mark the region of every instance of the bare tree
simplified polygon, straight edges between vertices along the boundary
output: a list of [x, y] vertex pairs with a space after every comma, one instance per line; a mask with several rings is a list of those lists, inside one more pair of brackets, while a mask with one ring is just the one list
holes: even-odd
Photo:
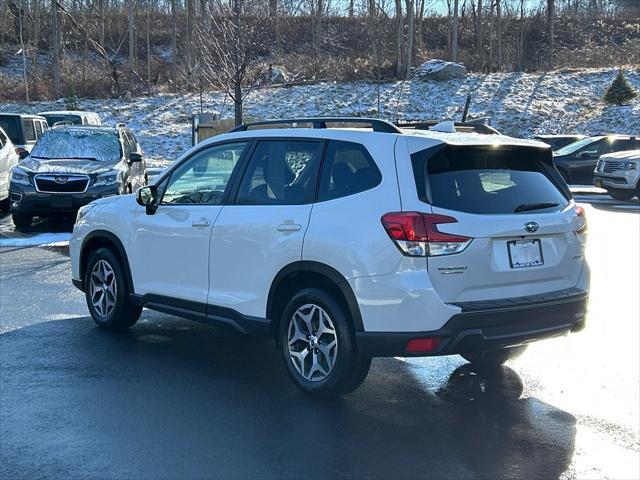
[[459, 0], [453, 0], [453, 12], [452, 29], [451, 52], [451, 57], [452, 61], [457, 62], [458, 58], [458, 44], [459, 10]]
[[502, 68], [503, 53], [502, 50], [502, 0], [496, 0], [496, 57], [498, 69], [501, 70]]
[[60, 93], [60, 27], [59, 6], [57, 0], [51, 0], [52, 33], [52, 37], [51, 41], [52, 45], [53, 68], [54, 86], [54, 92], [57, 97]]
[[134, 13], [136, 0], [129, 0], [127, 7], [128, 35], [128, 55], [129, 81], [131, 92], [135, 89], [135, 65], [136, 61], [135, 46], [135, 22]]
[[476, 18], [475, 41], [475, 47], [476, 55], [480, 55], [482, 47], [483, 41], [483, 0], [477, 0]]
[[28, 104], [30, 102], [29, 91], [28, 77], [27, 70], [26, 49], [24, 39], [24, 9], [23, 0], [20, 0], [18, 11], [19, 33], [19, 39], [21, 48], [22, 64], [23, 68], [22, 72], [23, 80], [25, 91], [25, 100]]
[[242, 0], [231, 0], [231, 6], [222, 0], [213, 0], [208, 4], [206, 14], [197, 25], [195, 43], [198, 53], [198, 70], [202, 83], [206, 83], [215, 88], [224, 88], [234, 103], [235, 125], [242, 124], [243, 114], [243, 101], [250, 92], [251, 88], [242, 88], [245, 83], [249, 66], [257, 57], [264, 40], [264, 27], [266, 23], [261, 11], [251, 11], [252, 15], [244, 15]]
[[549, 67], [552, 68], [554, 64], [554, 59], [553, 61], [555, 46], [555, 24], [555, 0], [547, 0], [547, 13], [548, 27], [549, 49], [549, 53], [548, 57], [549, 61]]
[[413, 0], [406, 0], [407, 22], [408, 28], [405, 55], [404, 78], [409, 78], [411, 70], [413, 59], [414, 38], [415, 28], [415, 13]]
[[177, 0], [170, 0], [171, 4], [172, 27], [171, 46], [171, 69], [170, 71], [171, 75], [172, 87], [174, 91], [176, 90], [177, 74], [177, 25], [178, 21], [177, 4]]
[[403, 70], [402, 65], [403, 36], [403, 24], [402, 1], [400, 0], [395, 0], [396, 22], [396, 78], [402, 78], [402, 74]]

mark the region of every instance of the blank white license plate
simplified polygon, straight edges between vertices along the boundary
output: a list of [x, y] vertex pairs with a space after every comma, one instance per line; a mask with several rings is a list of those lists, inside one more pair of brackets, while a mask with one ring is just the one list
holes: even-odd
[[507, 242], [510, 264], [511, 268], [525, 268], [539, 266], [544, 264], [540, 239], [529, 239], [527, 240], [515, 240]]

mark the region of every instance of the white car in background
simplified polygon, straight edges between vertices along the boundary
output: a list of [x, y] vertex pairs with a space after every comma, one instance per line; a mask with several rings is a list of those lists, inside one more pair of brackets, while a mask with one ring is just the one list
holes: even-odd
[[640, 198], [640, 150], [631, 150], [612, 153], [600, 156], [594, 171], [594, 186], [606, 189], [608, 194], [614, 199], [624, 201], [632, 199], [635, 196]]
[[19, 158], [11, 141], [2, 128], [0, 128], [0, 210], [4, 211], [8, 209], [9, 201], [9, 180], [11, 169], [19, 162]]
[[[89, 311], [98, 326], [120, 330], [132, 326], [146, 307], [246, 333], [274, 338], [294, 384], [312, 395], [348, 394], [364, 381], [373, 357], [459, 355], [481, 366], [494, 367], [522, 353], [528, 343], [584, 328], [590, 273], [584, 254], [586, 227], [583, 209], [576, 205], [567, 186], [554, 167], [550, 148], [542, 143], [495, 135], [406, 130], [377, 119], [289, 119], [279, 124], [310, 125], [314, 128], [275, 128], [275, 121], [245, 125], [196, 145], [168, 168], [152, 186], [140, 188], [136, 194], [99, 199], [79, 210], [70, 245], [72, 282], [85, 293]], [[369, 124], [371, 128], [330, 128], [340, 124]]]
[[102, 125], [102, 121], [97, 113], [88, 111], [45, 111], [38, 114], [46, 119], [50, 128], [57, 124], [87, 125], [99, 126]]

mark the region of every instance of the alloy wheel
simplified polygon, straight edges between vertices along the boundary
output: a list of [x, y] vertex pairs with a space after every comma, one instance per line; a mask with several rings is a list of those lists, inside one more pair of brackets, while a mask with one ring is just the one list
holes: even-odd
[[336, 331], [333, 323], [327, 312], [316, 304], [305, 304], [297, 309], [290, 320], [288, 331], [288, 352], [293, 365], [299, 374], [308, 381], [317, 382], [324, 380], [331, 372], [335, 364], [338, 351], [338, 344]]
[[114, 271], [110, 264], [106, 260], [100, 259], [94, 266], [91, 272], [90, 281], [90, 295], [92, 304], [96, 313], [103, 318], [107, 318], [113, 311], [116, 305], [117, 283]]

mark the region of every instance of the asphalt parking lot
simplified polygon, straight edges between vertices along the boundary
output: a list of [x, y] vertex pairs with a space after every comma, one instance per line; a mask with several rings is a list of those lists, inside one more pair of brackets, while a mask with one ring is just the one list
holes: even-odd
[[376, 359], [364, 385], [351, 395], [328, 401], [311, 400], [298, 391], [288, 379], [279, 355], [271, 341], [236, 335], [148, 310], [129, 333], [115, 334], [99, 330], [88, 316], [82, 293], [72, 288], [67, 247], [68, 223], [41, 222], [24, 234], [14, 234], [8, 216], [0, 214], [0, 479], [69, 478], [567, 478], [639, 479], [640, 431], [640, 201], [621, 203], [594, 194], [577, 195], [577, 201], [586, 202], [590, 236], [587, 253], [592, 269], [592, 287], [587, 328], [583, 332], [534, 344], [522, 357], [495, 371], [475, 371], [459, 356], [425, 359]]

